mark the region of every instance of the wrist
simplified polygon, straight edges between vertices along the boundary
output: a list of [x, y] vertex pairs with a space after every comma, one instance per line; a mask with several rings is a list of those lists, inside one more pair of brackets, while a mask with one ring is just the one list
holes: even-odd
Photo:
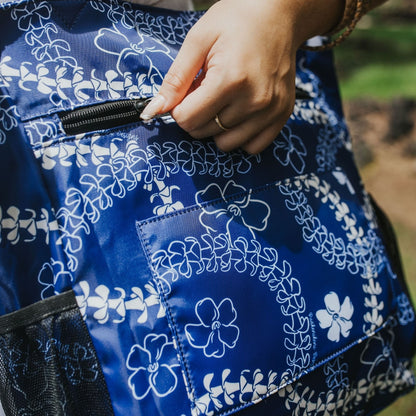
[[287, 29], [292, 31], [293, 42], [296, 49], [300, 47], [307, 40], [312, 37], [329, 33], [342, 21], [345, 5], [345, 0], [276, 0], [276, 5], [280, 16], [288, 16], [288, 25]]

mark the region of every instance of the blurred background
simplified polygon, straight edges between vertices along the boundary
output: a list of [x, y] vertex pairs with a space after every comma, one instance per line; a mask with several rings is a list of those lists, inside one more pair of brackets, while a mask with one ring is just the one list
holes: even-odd
[[[414, 303], [416, 299], [416, 0], [389, 0], [387, 3], [364, 17], [349, 39], [334, 50], [346, 117], [349, 124], [357, 161], [366, 187], [390, 218], [397, 233], [406, 275]], [[416, 416], [416, 391], [396, 401], [379, 416]]]

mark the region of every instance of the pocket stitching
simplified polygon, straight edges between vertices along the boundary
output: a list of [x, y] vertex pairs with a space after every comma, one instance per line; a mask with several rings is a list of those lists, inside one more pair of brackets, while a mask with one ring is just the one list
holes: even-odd
[[[179, 337], [180, 332], [168, 300], [167, 299], [163, 288], [159, 283], [155, 276], [154, 262], [150, 258], [152, 251], [149, 240], [143, 228], [146, 224], [163, 221], [166, 218], [195, 211], [198, 207], [193, 207], [192, 209], [186, 210], [176, 213], [169, 214], [155, 218], [150, 221], [137, 222], [137, 225], [139, 237], [145, 250], [145, 255], [152, 274], [152, 279], [156, 286], [167, 312], [168, 318], [170, 325], [169, 327], [172, 331], [177, 348], [179, 361], [183, 366], [183, 371], [185, 376], [185, 380], [189, 383], [190, 388], [189, 395], [194, 408], [196, 408], [196, 403], [197, 399], [194, 379], [191, 370], [191, 365], [189, 364], [184, 352], [184, 348]], [[380, 331], [387, 327], [396, 318], [397, 312], [387, 315], [384, 322], [370, 333], [365, 333], [344, 346], [323, 357], [318, 361], [309, 366], [306, 370], [300, 372], [289, 381], [283, 385], [279, 385], [274, 389], [269, 391], [255, 400], [242, 404], [237, 404], [221, 412], [215, 414], [218, 416], [229, 414], [228, 412], [245, 408], [262, 400], [290, 385], [294, 383], [304, 376], [319, 368], [332, 359], [349, 350], [355, 346], [371, 338]]]
[[148, 265], [151, 266], [150, 269], [152, 277], [167, 313], [169, 325], [173, 336], [175, 348], [178, 353], [178, 357], [179, 361], [182, 366], [182, 370], [186, 384], [185, 386], [192, 403], [195, 407], [195, 391], [194, 382], [189, 369], [189, 365], [185, 356], [183, 347], [179, 337], [179, 330], [173, 316], [170, 305], [167, 300], [163, 289], [156, 278], [153, 262], [150, 257], [151, 251], [149, 241], [142, 227], [142, 224], [137, 224], [139, 238], [143, 246]]
[[[148, 264], [151, 269], [152, 276], [169, 316], [169, 321], [174, 329], [174, 337], [178, 344], [180, 361], [185, 369], [187, 380], [189, 380], [191, 385], [191, 394], [190, 398], [194, 406], [197, 400], [196, 391], [191, 372], [193, 366], [188, 363], [184, 353], [185, 350], [179, 339], [179, 335], [181, 332], [176, 322], [169, 302], [165, 294], [163, 286], [159, 284], [156, 276], [155, 267], [156, 263], [150, 258], [154, 251], [151, 246], [150, 241], [145, 230], [146, 225], [158, 223], [168, 219], [194, 212], [200, 210], [205, 206], [211, 206], [233, 200], [248, 193], [258, 193], [272, 188], [283, 183], [293, 183], [298, 177], [311, 177], [310, 173], [304, 175], [296, 176], [264, 185], [259, 186], [250, 190], [233, 195], [225, 199], [217, 199], [205, 202], [204, 204], [191, 206], [181, 210], [137, 222], [137, 228], [140, 239], [143, 245]], [[397, 310], [391, 310], [382, 323], [371, 332], [364, 333], [360, 336], [344, 346], [334, 350], [329, 354], [324, 356], [318, 361], [309, 366], [307, 369], [299, 373], [285, 385], [280, 385], [260, 397], [262, 399], [270, 395], [295, 382], [305, 375], [317, 369], [330, 360], [350, 349], [356, 345], [372, 337], [394, 320], [397, 315]], [[219, 416], [227, 413], [230, 411], [246, 407], [255, 401], [240, 405], [236, 404], [223, 412], [215, 413]]]

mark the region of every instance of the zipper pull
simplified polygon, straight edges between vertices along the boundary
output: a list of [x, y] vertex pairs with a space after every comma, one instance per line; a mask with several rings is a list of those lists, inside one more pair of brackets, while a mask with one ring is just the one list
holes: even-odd
[[[138, 101], [135, 102], [134, 105], [139, 114], [140, 115], [141, 115], [144, 109], [150, 102], [153, 98], [154, 97], [150, 97], [140, 102]], [[171, 117], [171, 116], [170, 112], [164, 112], [166, 113], [157, 114], [152, 117], [153, 118], [147, 119], [142, 119], [141, 117], [141, 121], [146, 124], [150, 124], [152, 121], [166, 117]]]

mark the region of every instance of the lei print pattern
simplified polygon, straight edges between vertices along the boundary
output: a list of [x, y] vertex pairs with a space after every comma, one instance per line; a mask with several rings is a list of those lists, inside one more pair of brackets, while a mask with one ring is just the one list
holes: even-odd
[[[140, 123], [118, 129], [66, 137], [58, 112], [110, 100], [154, 96], [166, 71], [189, 30], [201, 14], [189, 12], [173, 14], [115, 1], [90, 1], [74, 9], [63, 23], [59, 1], [20, 1], [11, 6], [0, 5], [0, 10], [24, 54], [6, 44], [0, 60], [0, 159], [15, 141], [28, 145], [43, 181], [32, 186], [48, 187], [48, 196], [38, 207], [15, 199], [0, 201], [0, 235], [3, 242], [24, 256], [36, 247], [40, 264], [24, 275], [38, 283], [32, 302], [51, 299], [71, 286], [75, 291], [79, 309], [91, 332], [98, 358], [109, 375], [117, 370], [125, 386], [121, 392], [119, 380], [105, 379], [119, 413], [172, 415], [217, 415], [235, 412], [268, 396], [281, 415], [321, 415], [354, 414], [380, 395], [391, 399], [414, 386], [408, 350], [403, 350], [414, 328], [414, 309], [390, 267], [373, 212], [352, 168], [348, 133], [332, 92], [321, 84], [330, 71], [315, 55], [302, 52], [298, 58], [297, 85], [310, 93], [312, 100], [297, 101], [291, 118], [267, 152], [254, 156], [238, 151], [224, 154], [211, 142], [192, 141], [168, 118], [146, 127]], [[89, 347], [74, 351], [83, 367], [78, 372], [80, 386], [90, 376], [88, 358], [95, 352]], [[78, 45], [77, 32], [85, 34], [82, 52]], [[138, 219], [137, 229], [146, 253], [142, 253], [134, 226]], [[15, 189], [26, 189], [13, 177]]]
[[[4, 144], [7, 136], [7, 132], [11, 130], [17, 126], [17, 119], [18, 115], [16, 105], [9, 105], [9, 96], [4, 94], [0, 94], [0, 145]], [[4, 89], [1, 87], [7, 87], [7, 82], [6, 84], [0, 74], [0, 89]]]

